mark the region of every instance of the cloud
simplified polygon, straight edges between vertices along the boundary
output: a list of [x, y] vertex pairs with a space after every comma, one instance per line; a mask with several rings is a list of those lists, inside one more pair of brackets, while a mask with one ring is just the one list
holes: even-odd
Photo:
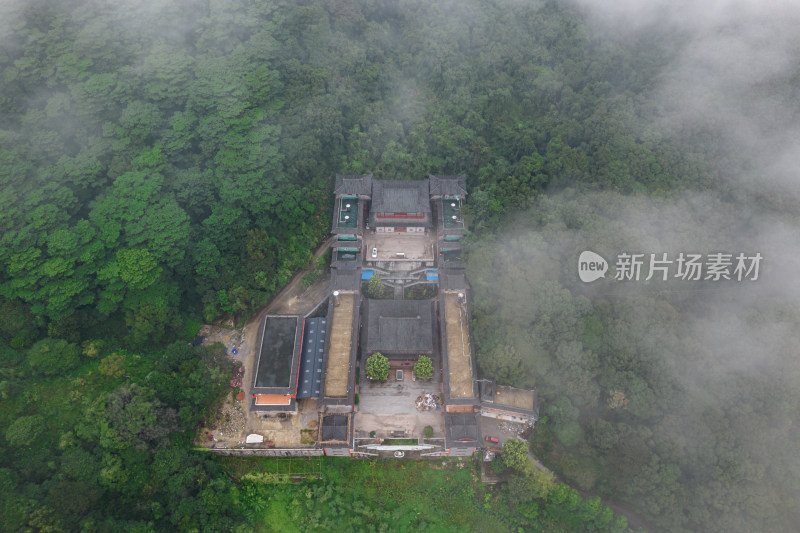
[[[796, 350], [800, 336], [800, 113], [800, 4], [795, 0], [712, 0], [708, 1], [574, 0], [573, 4], [584, 17], [594, 39], [611, 40], [624, 47], [660, 47], [667, 60], [644, 96], [659, 118], [629, 125], [638, 135], [647, 132], [666, 137], [702, 135], [713, 140], [715, 153], [707, 155], [721, 178], [714, 191], [680, 191], [668, 199], [623, 196], [615, 193], [555, 192], [519, 218], [548, 219], [541, 212], [557, 212], [554, 221], [537, 230], [514, 228], [513, 235], [498, 236], [495, 252], [501, 256], [510, 242], [521, 242], [520, 233], [536, 234], [524, 242], [531, 243], [530, 259], [549, 258], [535, 263], [541, 277], [558, 280], [574, 293], [626, 304], [640, 356], [653, 358], [679, 391], [658, 392], [661, 401], [672, 403], [680, 393], [682, 426], [661, 434], [662, 446], [679, 446], [687, 478], [717, 475], [707, 460], [723, 462], [723, 444], [745, 452], [750, 461], [733, 488], [719, 498], [733, 498], [738, 489], [752, 502], [760, 501], [756, 495], [778, 489], [783, 503], [796, 500], [800, 460], [786, 450], [797, 448], [797, 432], [791, 430], [791, 416], [797, 409], [796, 393], [800, 379]], [[699, 283], [613, 282], [613, 273], [588, 285], [578, 281], [577, 256], [586, 249], [601, 253], [614, 267], [614, 254], [621, 252], [698, 252], [761, 253], [764, 257], [758, 282]], [[796, 512], [764, 506], [740, 511], [754, 521], [761, 512], [779, 528], [797, 520]], [[716, 527], [738, 532], [752, 527], [753, 523], [725, 518]], [[513, 264], [495, 259], [497, 279], [513, 274]], [[691, 430], [709, 424], [730, 424], [729, 430], [714, 428], [708, 438]], [[685, 508], [708, 506], [695, 512], [711, 513], [713, 497], [699, 498]], [[693, 488], [713, 492], [712, 486], [695, 479]], [[705, 456], [691, 451], [710, 446], [720, 446]], [[676, 318], [663, 310], [673, 307], [681, 314]], [[584, 221], [573, 228], [564, 222], [577, 219]], [[770, 464], [781, 464], [781, 471], [770, 471]], [[667, 427], [653, 421], [653, 429]]]
[[635, 40], [654, 33], [665, 47], [674, 47], [671, 61], [662, 72], [654, 92], [656, 100], [665, 111], [658, 128], [675, 136], [709, 130], [722, 141], [721, 152], [729, 161], [722, 173], [745, 191], [782, 200], [786, 206], [800, 199], [800, 118], [797, 103], [800, 98], [800, 3], [793, 0], [713, 0], [701, 2], [616, 0], [612, 1], [576, 0], [576, 4], [592, 28], [610, 38], [621, 40]]

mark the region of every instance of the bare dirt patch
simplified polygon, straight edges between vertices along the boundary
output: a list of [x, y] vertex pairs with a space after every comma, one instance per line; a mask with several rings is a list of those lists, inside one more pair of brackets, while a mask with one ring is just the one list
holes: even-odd
[[339, 296], [340, 304], [334, 308], [331, 330], [331, 339], [326, 370], [325, 387], [325, 397], [346, 397], [347, 389], [349, 375], [350, 357], [352, 342], [352, 328], [355, 300], [355, 295], [351, 293], [343, 293]]
[[316, 442], [318, 433], [317, 429], [302, 429], [301, 432], [301, 444], [313, 444]]
[[213, 414], [206, 427], [199, 432], [199, 444], [205, 447], [230, 448], [243, 445], [246, 435], [246, 425], [247, 417], [243, 403], [236, 401], [228, 394], [217, 412]]
[[468, 318], [462, 306], [458, 301], [457, 293], [445, 293], [446, 345], [449, 369], [450, 396], [454, 398], [469, 398], [473, 396], [473, 379], [471, 367], [471, 355], [470, 351]]
[[270, 313], [279, 314], [300, 314], [304, 315], [315, 309], [313, 308], [328, 296], [330, 276], [330, 272], [327, 268], [325, 274], [313, 285], [307, 288], [302, 287], [302, 284], [299, 284], [283, 298], [276, 300], [270, 308]]

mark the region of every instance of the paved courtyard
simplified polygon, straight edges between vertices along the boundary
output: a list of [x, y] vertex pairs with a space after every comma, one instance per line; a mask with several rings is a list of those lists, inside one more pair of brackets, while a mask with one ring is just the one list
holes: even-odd
[[484, 445], [494, 448], [502, 448], [503, 443], [510, 438], [518, 438], [518, 433], [526, 427], [522, 424], [500, 420], [484, 416], [480, 416], [480, 420], [481, 438], [488, 435], [498, 438], [500, 442], [496, 444], [492, 444], [484, 442]]
[[422, 394], [429, 393], [441, 396], [441, 385], [437, 382], [408, 381], [390, 381], [384, 384], [362, 383], [359, 387], [359, 403], [355, 429], [358, 437], [365, 438], [372, 431], [376, 431], [377, 437], [390, 437], [393, 431], [406, 431], [409, 437], [421, 437], [425, 425], [431, 425], [434, 429], [434, 437], [444, 437], [444, 421], [443, 410], [433, 411], [418, 411], [415, 406], [415, 399]]
[[[364, 235], [365, 251], [365, 257], [367, 261], [434, 261], [435, 236], [431, 234], [415, 234], [393, 233], [386, 234], [368, 233]], [[371, 255], [373, 248], [377, 248], [377, 258], [373, 259]]]

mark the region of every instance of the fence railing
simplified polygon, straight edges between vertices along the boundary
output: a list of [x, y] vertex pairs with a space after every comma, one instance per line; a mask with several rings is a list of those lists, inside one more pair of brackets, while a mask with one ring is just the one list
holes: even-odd
[[208, 449], [210, 448], [199, 448], [204, 451], [209, 451], [216, 454], [228, 456], [256, 456], [279, 457], [298, 457], [323, 456], [325, 452], [321, 449], [312, 448], [296, 449], [264, 449], [220, 448]]

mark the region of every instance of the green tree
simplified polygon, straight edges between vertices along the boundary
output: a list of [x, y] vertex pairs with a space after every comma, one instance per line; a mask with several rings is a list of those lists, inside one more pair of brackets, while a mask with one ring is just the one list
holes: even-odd
[[379, 352], [376, 352], [367, 359], [366, 366], [366, 374], [369, 378], [381, 381], [388, 379], [390, 368], [390, 364], [387, 358]]
[[512, 438], [505, 441], [503, 445], [503, 455], [502, 457], [504, 465], [515, 470], [522, 471], [528, 463], [530, 461], [528, 455], [528, 446], [527, 442], [514, 438]]
[[374, 272], [368, 283], [367, 293], [370, 298], [381, 298], [384, 293], [384, 287], [380, 277], [378, 273]]
[[426, 425], [423, 430], [423, 434], [424, 438], [429, 439], [433, 437], [434, 435], [434, 430], [432, 426], [428, 425]]
[[118, 378], [124, 375], [126, 371], [125, 367], [126, 361], [125, 355], [114, 353], [102, 359], [98, 367], [98, 371], [102, 374], [114, 378]]
[[538, 499], [546, 499], [549, 495], [556, 485], [553, 474], [549, 471], [545, 470], [540, 471], [535, 466], [534, 461], [527, 461], [521, 470], [512, 474], [509, 480], [509, 495], [514, 503], [526, 503]]
[[93, 359], [99, 356], [105, 344], [105, 341], [101, 339], [87, 339], [81, 344], [82, 350], [83, 355], [89, 358]]
[[161, 270], [152, 254], [147, 249], [122, 249], [117, 251], [116, 256], [116, 262], [121, 280], [131, 289], [144, 289], [151, 286], [158, 280]]
[[11, 446], [28, 448], [33, 447], [40, 447], [36, 441], [44, 433], [46, 428], [44, 415], [31, 415], [29, 416], [22, 416], [16, 419], [5, 431], [5, 436]]
[[49, 338], [45, 338], [34, 344], [27, 352], [27, 359], [28, 363], [33, 370], [44, 375], [61, 375], [76, 367], [79, 361], [80, 348], [76, 345], [63, 340]]
[[[177, 417], [175, 410], [167, 407], [158, 399], [152, 389], [133, 383], [119, 388], [99, 399], [88, 407], [84, 416], [84, 420], [76, 429], [80, 437], [97, 441], [104, 449], [120, 451], [132, 447], [139, 450], [146, 450], [151, 446], [155, 447], [166, 442], [166, 436], [171, 432], [179, 429], [176, 423]], [[110, 471], [117, 472], [118, 455], [111, 455], [108, 460], [113, 467]]]
[[433, 376], [434, 372], [434, 368], [431, 360], [428, 356], [420, 355], [417, 361], [414, 365], [414, 373], [417, 378], [425, 380], [429, 379]]
[[518, 381], [520, 377], [525, 375], [522, 365], [522, 360], [516, 348], [513, 345], [501, 344], [496, 346], [488, 353], [488, 357], [480, 357], [481, 365], [487, 373], [501, 383], [514, 383]]

